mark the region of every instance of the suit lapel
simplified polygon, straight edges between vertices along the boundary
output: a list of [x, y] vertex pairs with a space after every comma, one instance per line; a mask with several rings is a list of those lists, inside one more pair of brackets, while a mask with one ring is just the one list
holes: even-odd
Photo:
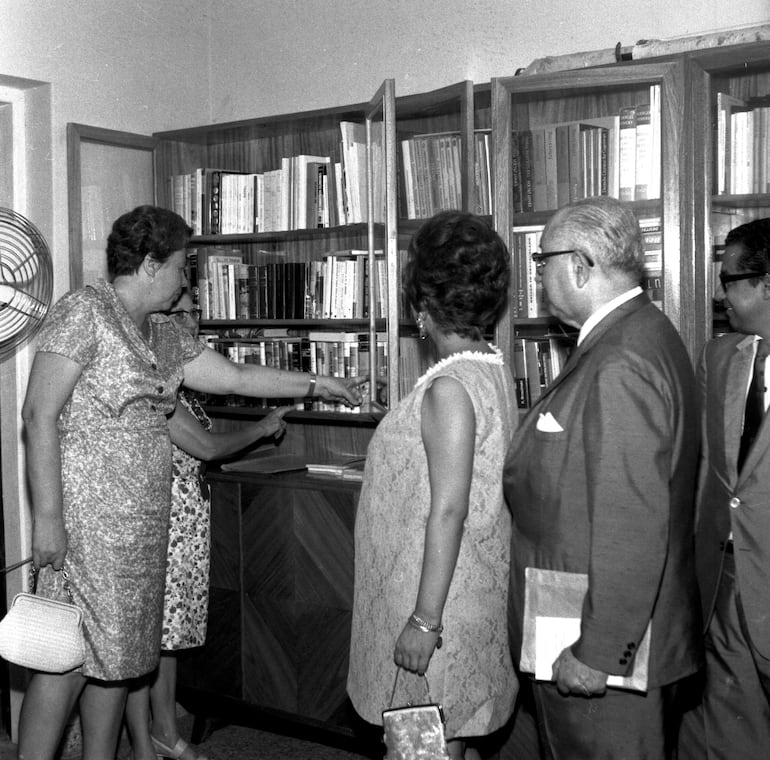
[[[737, 345], [737, 353], [728, 370], [725, 409], [725, 426], [726, 436], [725, 447], [730, 453], [730, 461], [733, 467], [737, 467], [737, 454], [740, 444], [748, 381], [748, 377], [752, 367], [754, 354], [753, 348], [754, 336], [748, 336]], [[742, 481], [752, 470], [756, 463], [763, 460], [765, 452], [770, 444], [770, 424], [767, 419], [770, 415], [765, 414], [756, 437], [747, 455], [741, 472], [737, 477]]]
[[527, 433], [534, 424], [546, 399], [578, 368], [592, 347], [597, 344], [609, 329], [627, 316], [650, 303], [647, 295], [641, 294], [622, 304], [611, 312], [594, 327], [584, 341], [572, 351], [568, 360], [557, 377], [552, 382], [523, 419], [512, 440], [509, 450], [509, 457], [514, 457], [522, 446], [528, 447]]
[[545, 391], [538, 403], [550, 394], [578, 367], [582, 360], [589, 352], [593, 346], [600, 342], [603, 336], [616, 324], [639, 309], [650, 303], [646, 295], [640, 294], [619, 306], [608, 314], [591, 330], [586, 338], [573, 351], [563, 369]]
[[747, 385], [753, 354], [752, 350], [753, 336], [747, 336], [736, 345], [734, 351], [729, 353], [725, 358], [727, 364], [724, 386], [725, 390], [722, 427], [724, 431], [724, 447], [727, 460], [726, 464], [732, 475], [731, 479], [734, 483], [737, 472], [737, 460], [741, 437]]

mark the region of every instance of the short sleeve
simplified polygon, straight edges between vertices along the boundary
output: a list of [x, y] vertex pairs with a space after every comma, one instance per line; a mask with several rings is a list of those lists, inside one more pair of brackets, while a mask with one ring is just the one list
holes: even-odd
[[38, 336], [37, 351], [56, 353], [66, 357], [82, 366], [87, 366], [92, 360], [96, 352], [94, 299], [87, 289], [69, 292], [58, 301], [49, 312]]
[[193, 337], [187, 330], [179, 329], [164, 315], [155, 314], [151, 316], [153, 327], [153, 348], [161, 364], [182, 368], [186, 364], [196, 358], [204, 349], [202, 342]]

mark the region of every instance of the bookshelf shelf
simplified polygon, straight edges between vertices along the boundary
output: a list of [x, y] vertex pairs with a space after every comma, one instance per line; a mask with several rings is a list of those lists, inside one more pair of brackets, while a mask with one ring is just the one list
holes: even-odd
[[[332, 425], [336, 424], [366, 427], [375, 427], [381, 419], [385, 412], [365, 412], [351, 413], [295, 410], [287, 413], [284, 418], [287, 422], [301, 422], [305, 424]], [[270, 412], [269, 408], [262, 406], [220, 405], [204, 404], [204, 408], [207, 413], [221, 419], [257, 419], [265, 416]]]

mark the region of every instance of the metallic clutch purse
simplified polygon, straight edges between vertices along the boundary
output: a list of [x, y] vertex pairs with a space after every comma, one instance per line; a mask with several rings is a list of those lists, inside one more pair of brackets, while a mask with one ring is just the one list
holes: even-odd
[[[390, 707], [382, 712], [384, 735], [384, 742], [387, 748], [386, 760], [448, 760], [449, 756], [445, 736], [445, 722], [441, 705], [431, 701], [427, 679], [425, 679], [428, 703], [417, 705], [410, 704], [396, 708]], [[392, 706], [400, 668], [396, 674], [391, 702]]]

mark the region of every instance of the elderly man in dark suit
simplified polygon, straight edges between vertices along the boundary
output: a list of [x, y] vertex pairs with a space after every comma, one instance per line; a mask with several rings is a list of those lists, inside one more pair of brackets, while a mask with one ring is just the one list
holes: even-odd
[[753, 760], [770, 757], [770, 431], [765, 412], [768, 405], [768, 364], [765, 360], [770, 342], [770, 217], [739, 225], [728, 233], [716, 299], [723, 302], [733, 332], [707, 342], [698, 368], [699, 392], [702, 404], [703, 444], [696, 517], [696, 565], [703, 603], [706, 649], [706, 680], [701, 708], [686, 717], [679, 757], [694, 760]]
[[[693, 556], [694, 483], [699, 440], [694, 378], [690, 360], [676, 329], [640, 289], [644, 246], [635, 216], [617, 200], [597, 196], [556, 211], [540, 239], [542, 252], [534, 255], [551, 314], [579, 329], [578, 344], [562, 371], [524, 419], [509, 450], [505, 471], [505, 492], [514, 516], [509, 617], [514, 662], [521, 660], [526, 567], [584, 575], [588, 589], [579, 604], [579, 633], [547, 663], [553, 679], [533, 682], [541, 741], [553, 760], [637, 760], [667, 757], [671, 750], [669, 694], [676, 683], [697, 670], [700, 663], [699, 611]], [[647, 683], [644, 692], [606, 687], [609, 675], [625, 676], [647, 665]], [[648, 625], [651, 630], [647, 663], [637, 663], [636, 655]]]

